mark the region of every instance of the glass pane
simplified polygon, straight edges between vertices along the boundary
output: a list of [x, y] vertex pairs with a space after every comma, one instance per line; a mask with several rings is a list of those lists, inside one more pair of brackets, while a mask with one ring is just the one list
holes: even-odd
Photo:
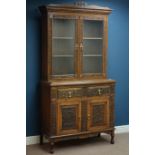
[[84, 37], [98, 38], [102, 38], [103, 34], [103, 22], [102, 21], [90, 20], [85, 20], [84, 23]]
[[83, 50], [84, 55], [88, 54], [87, 55], [89, 54], [96, 55], [102, 55], [102, 39], [98, 40], [100, 39], [93, 39], [95, 40], [91, 39], [84, 39], [83, 43], [84, 47], [84, 52]]
[[74, 75], [75, 73], [74, 64], [74, 60], [75, 34], [75, 20], [73, 19], [53, 19], [53, 23], [52, 40], [52, 74], [61, 76], [62, 75]]
[[74, 37], [75, 33], [75, 20], [73, 19], [54, 19], [53, 22], [53, 37]]
[[86, 20], [84, 21], [83, 38], [83, 72], [84, 74], [95, 73], [102, 73], [102, 67], [103, 61], [102, 63], [103, 57], [102, 53], [103, 47], [103, 21]]
[[67, 39], [53, 39], [53, 56], [60, 55], [72, 55], [73, 57], [74, 53], [74, 40], [72, 39], [73, 40]]
[[84, 64], [83, 65], [83, 72], [85, 73], [89, 73], [87, 74], [92, 73], [101, 73], [102, 71], [102, 57], [100, 56], [89, 56], [91, 57], [87, 56], [84, 56], [83, 59]]
[[53, 75], [73, 75], [74, 71], [74, 62], [72, 57], [53, 57], [52, 62], [53, 60]]

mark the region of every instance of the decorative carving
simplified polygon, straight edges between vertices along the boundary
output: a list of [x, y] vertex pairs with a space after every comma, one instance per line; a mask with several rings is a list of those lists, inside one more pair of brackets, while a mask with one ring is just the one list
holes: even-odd
[[103, 125], [104, 121], [104, 105], [102, 104], [98, 105], [93, 105], [92, 110], [92, 125], [94, 126], [98, 126]]
[[86, 6], [88, 4], [83, 0], [79, 0], [73, 4], [77, 5], [75, 6]]
[[58, 92], [58, 98], [66, 98], [77, 97], [81, 97], [83, 95], [82, 90], [81, 88], [74, 88], [70, 89], [59, 89]]
[[88, 96], [98, 96], [110, 94], [110, 86], [103, 86], [101, 87], [89, 87], [87, 93]]
[[77, 128], [76, 127], [76, 107], [74, 106], [63, 106], [61, 107], [62, 115], [62, 130], [73, 129]]

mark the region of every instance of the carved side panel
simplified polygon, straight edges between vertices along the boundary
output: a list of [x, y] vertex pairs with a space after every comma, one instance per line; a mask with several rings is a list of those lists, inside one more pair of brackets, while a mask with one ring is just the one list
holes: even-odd
[[87, 107], [87, 102], [83, 102], [81, 106], [82, 106], [81, 113], [82, 117], [81, 115], [81, 131], [86, 131], [87, 129], [87, 112], [88, 114]]
[[57, 128], [56, 123], [56, 104], [55, 103], [51, 103], [51, 135], [56, 135], [56, 126]]
[[111, 95], [110, 98], [110, 102], [109, 106], [110, 112], [110, 127], [114, 127], [114, 95]]
[[76, 129], [76, 116], [77, 118], [76, 112], [76, 108], [78, 107], [74, 106], [61, 106], [62, 118], [62, 130], [75, 129]]
[[92, 106], [92, 126], [103, 126], [104, 122], [104, 116], [105, 118], [104, 110], [104, 106], [101, 102], [101, 104], [95, 105]]

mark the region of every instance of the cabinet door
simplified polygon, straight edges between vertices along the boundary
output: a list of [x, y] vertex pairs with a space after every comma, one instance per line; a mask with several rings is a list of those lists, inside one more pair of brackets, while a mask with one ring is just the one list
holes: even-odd
[[74, 77], [76, 76], [77, 65], [76, 60], [78, 47], [77, 44], [77, 17], [75, 16], [68, 16], [54, 15], [56, 16], [52, 16], [51, 20], [52, 34], [52, 58], [51, 56], [52, 62], [51, 66], [52, 64], [51, 73], [53, 78], [57, 78], [61, 77], [65, 78]]
[[106, 97], [101, 97], [97, 98], [93, 99], [95, 98], [93, 98], [88, 101], [88, 130], [93, 131], [91, 130], [95, 131], [99, 131], [102, 130], [106, 128], [108, 128], [109, 124], [109, 99]]
[[81, 53], [81, 76], [85, 77], [86, 76], [101, 76], [105, 78], [106, 76], [106, 44], [107, 38], [106, 40], [107, 35], [106, 23], [103, 17], [100, 19], [91, 19], [91, 17], [85, 18], [87, 17], [83, 17], [83, 19], [81, 22], [82, 31], [81, 32], [81, 40], [80, 47]]
[[81, 127], [80, 122], [81, 124], [81, 101], [78, 99], [65, 99], [67, 100], [63, 99], [65, 100], [59, 100], [58, 103], [58, 117], [57, 115], [58, 121], [57, 120], [58, 124], [58, 131], [57, 131], [59, 135], [64, 134], [71, 134], [79, 132]]

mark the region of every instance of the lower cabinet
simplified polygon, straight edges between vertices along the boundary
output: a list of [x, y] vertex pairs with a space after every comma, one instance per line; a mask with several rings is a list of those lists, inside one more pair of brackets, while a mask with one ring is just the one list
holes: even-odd
[[114, 82], [109, 81], [109, 83], [104, 83], [100, 85], [93, 84], [85, 85], [84, 84], [61, 86], [55, 86], [51, 87], [48, 83], [42, 85], [42, 100], [41, 98], [42, 104], [42, 129], [41, 138], [40, 142], [42, 143], [43, 139], [43, 135], [48, 138], [51, 146], [51, 150], [53, 150], [54, 143], [65, 139], [76, 138], [84, 138], [96, 135], [100, 135], [100, 133], [108, 133], [111, 137], [111, 144], [115, 143], [114, 142], [114, 94], [115, 96], [114, 87], [115, 87]]
[[82, 102], [81, 103], [82, 99], [76, 99], [78, 98], [70, 99], [61, 99], [57, 101], [58, 108], [57, 119], [57, 133], [58, 135], [75, 134], [81, 132], [81, 125], [82, 121], [81, 120], [85, 119], [82, 114], [81, 111], [83, 111], [83, 104], [87, 105], [86, 106], [85, 113], [87, 114], [83, 114], [87, 117], [85, 121], [86, 125], [86, 130], [84, 131], [102, 131], [107, 128], [109, 127], [109, 122], [110, 118], [109, 111], [109, 98], [107, 97], [92, 97], [94, 98], [89, 98], [84, 101], [86, 102]]

